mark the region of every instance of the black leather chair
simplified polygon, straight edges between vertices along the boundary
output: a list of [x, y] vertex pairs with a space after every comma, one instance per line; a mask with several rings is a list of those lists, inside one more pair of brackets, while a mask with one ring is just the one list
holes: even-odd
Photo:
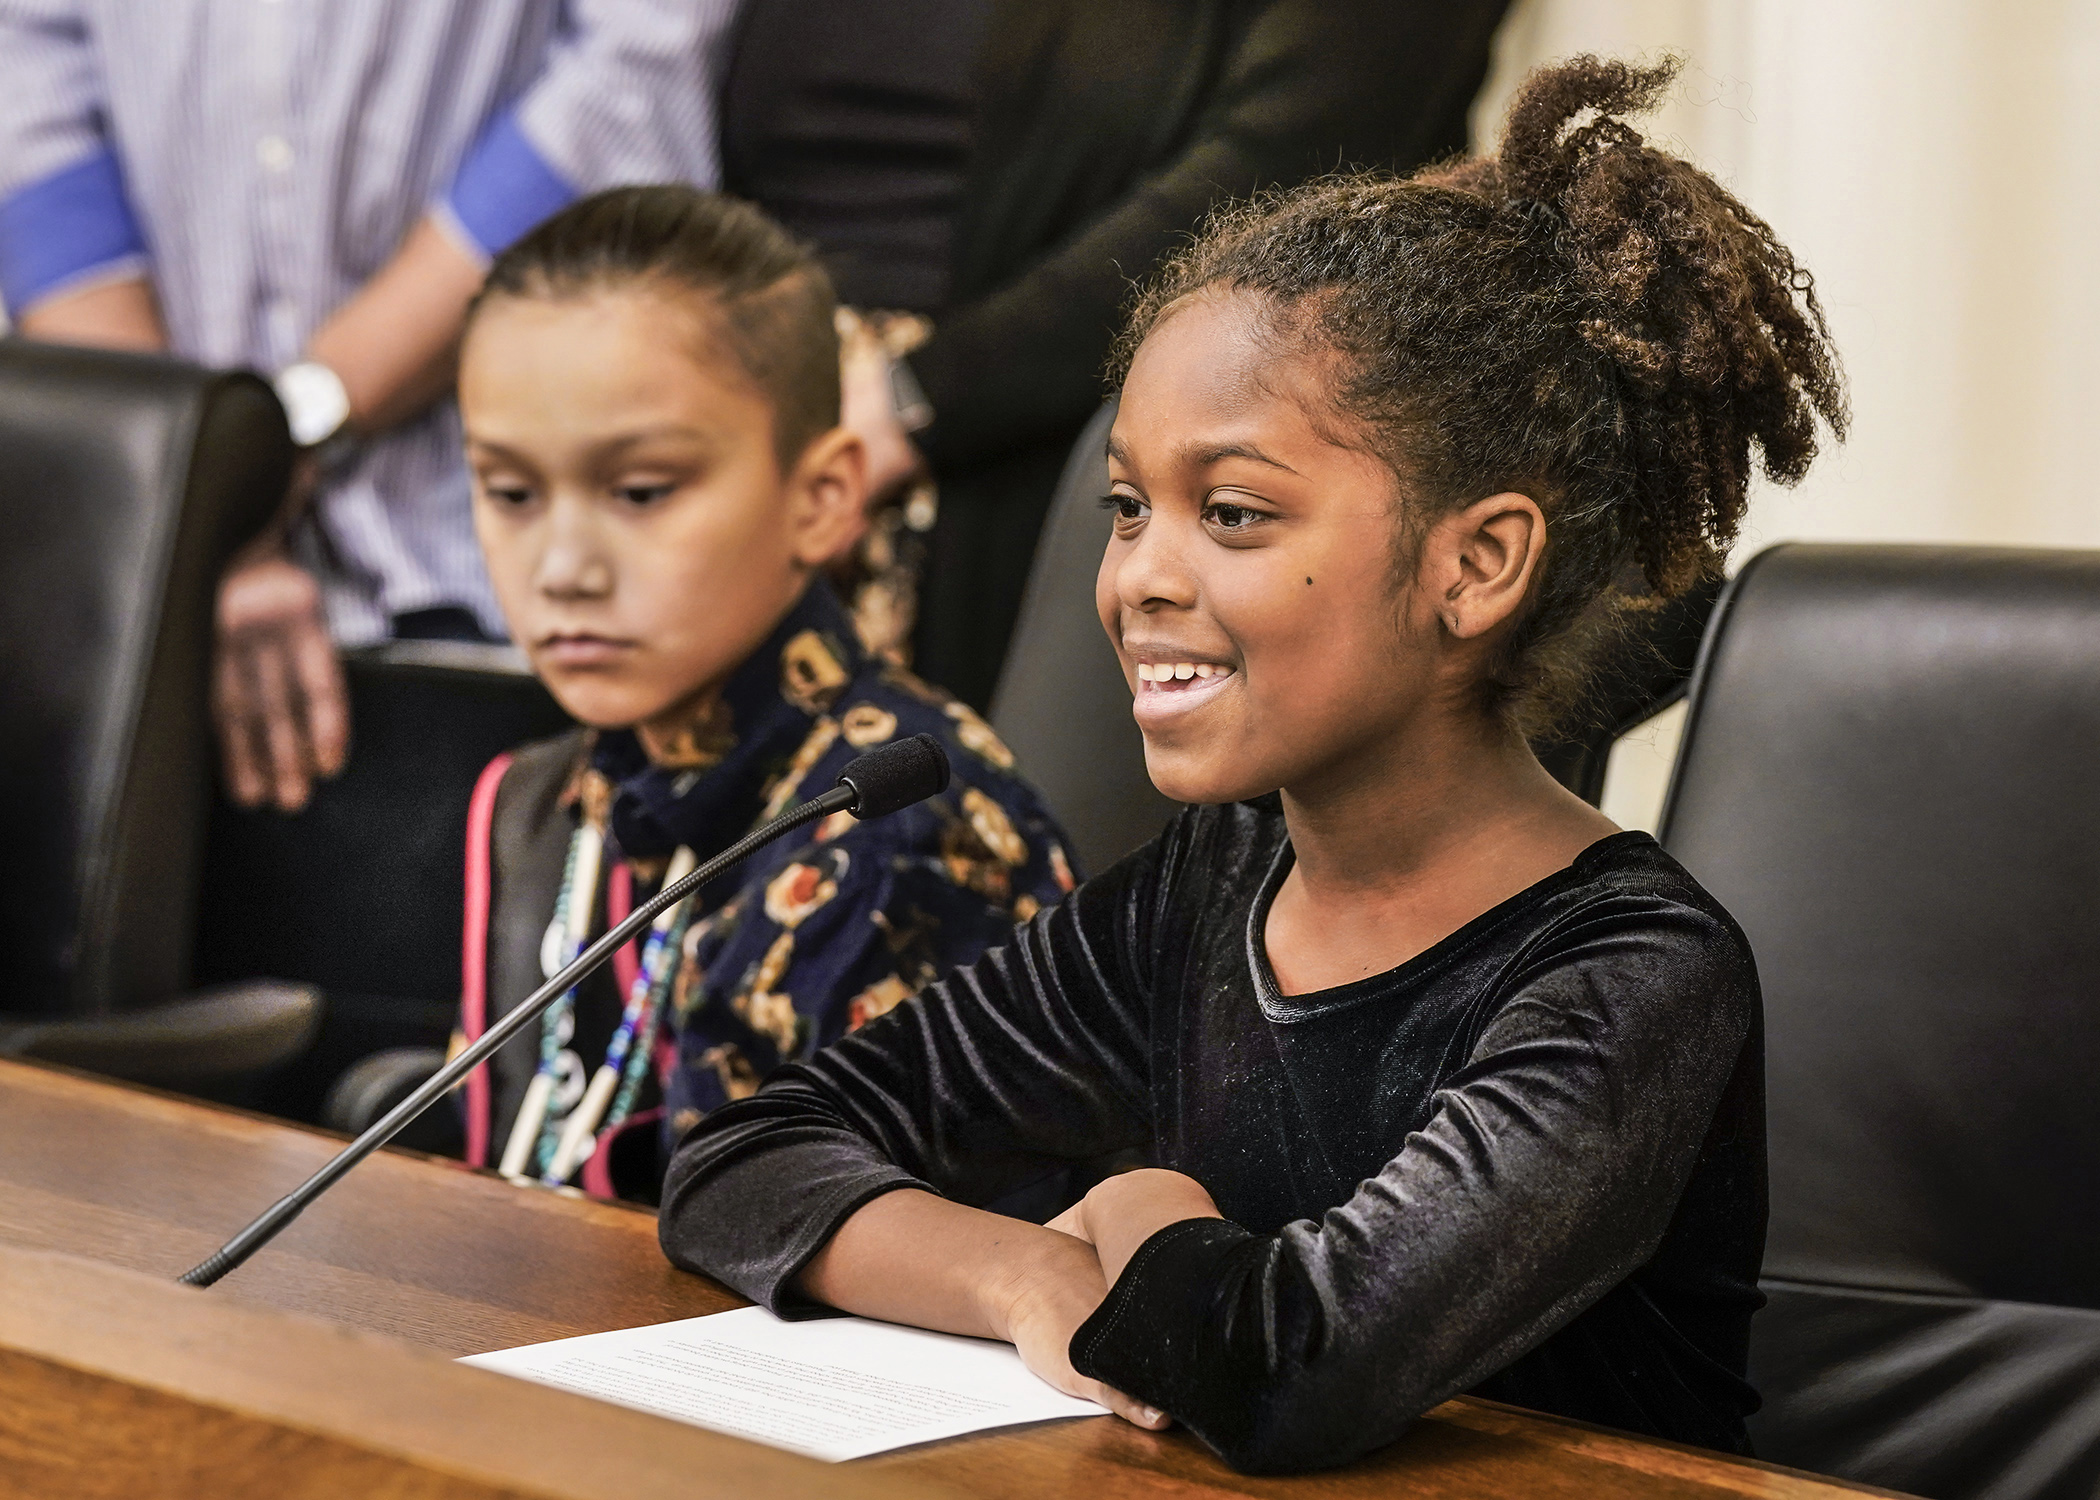
[[[1178, 806], [1156, 791], [1145, 772], [1141, 737], [1131, 716], [1129, 694], [1095, 611], [1094, 587], [1108, 528], [1097, 503], [1108, 487], [1105, 445], [1116, 409], [1111, 400], [1077, 440], [1051, 502], [1012, 641], [990, 709], [990, 720], [1057, 812], [1087, 872], [1097, 873], [1156, 834]], [[1601, 800], [1609, 751], [1617, 738], [1683, 697], [1720, 583], [1700, 587], [1643, 619], [1601, 667], [1573, 731], [1536, 748], [1548, 771], [1595, 806]]]
[[191, 956], [211, 765], [207, 692], [215, 580], [234, 549], [260, 528], [283, 494], [293, 452], [277, 400], [253, 375], [204, 371], [169, 360], [10, 341], [0, 340], [0, 677], [0, 953], [0, 1055], [32, 1056], [178, 1087], [266, 1069], [303, 1049], [316, 1024], [317, 998], [302, 986], [257, 982], [191, 995]]
[[1753, 1326], [1752, 1374], [1767, 1402], [1752, 1431], [1762, 1457], [1944, 1500], [2089, 1499], [2100, 1492], [2100, 862], [2100, 552], [1788, 545], [1755, 557], [1722, 598], [1704, 649], [1663, 820], [1662, 841], [1741, 921], [1757, 954], [1766, 1004], [1772, 1210], [1765, 1269], [1769, 1305]]
[[[317, 986], [325, 1000], [321, 1032], [307, 1055], [237, 1102], [275, 1114], [350, 1129], [368, 1123], [438, 1066], [459, 1002], [466, 822], [473, 784], [493, 755], [569, 727], [570, 721], [512, 647], [455, 641], [400, 640], [345, 652], [353, 747], [343, 774], [317, 786], [309, 805], [296, 815], [238, 810], [221, 798], [210, 820], [197, 964], [204, 978], [225, 983], [258, 973], [284, 976]], [[440, 1152], [453, 1146], [450, 1113], [436, 1109], [405, 1143]]]

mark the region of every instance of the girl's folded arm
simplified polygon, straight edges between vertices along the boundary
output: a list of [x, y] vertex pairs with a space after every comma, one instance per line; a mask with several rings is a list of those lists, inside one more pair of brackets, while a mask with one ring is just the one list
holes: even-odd
[[1592, 943], [1585, 959], [1533, 975], [1494, 1016], [1469, 1060], [1398, 1155], [1324, 1218], [1260, 1236], [1224, 1219], [1192, 1218], [1159, 1229], [1132, 1254], [1102, 1306], [1072, 1340], [1074, 1368], [1172, 1413], [1243, 1471], [1284, 1472], [1336, 1465], [1395, 1439], [1422, 1411], [1496, 1373], [1582, 1312], [1652, 1256], [1673, 1216], [1715, 1108], [1743, 1049], [1756, 999], [1724, 965], [1716, 970], [1717, 991], [1656, 993], [1635, 936], [1628, 944]]
[[872, 1199], [900, 1188], [920, 1188], [966, 1203], [984, 1203], [1051, 1170], [1150, 1139], [1146, 1054], [1153, 909], [1163, 838], [1015, 930], [1011, 940], [801, 1064], [784, 1067], [752, 1097], [715, 1111], [679, 1143], [668, 1173], [659, 1226], [662, 1244], [674, 1263], [715, 1277], [776, 1311], [806, 1305], [796, 1278], [844, 1221]]

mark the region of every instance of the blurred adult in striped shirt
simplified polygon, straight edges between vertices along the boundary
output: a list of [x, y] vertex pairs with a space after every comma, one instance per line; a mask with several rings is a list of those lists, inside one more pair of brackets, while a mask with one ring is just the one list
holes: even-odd
[[402, 635], [503, 633], [475, 541], [450, 385], [463, 311], [492, 255], [577, 196], [631, 181], [716, 185], [715, 56], [735, 0], [0, 0], [0, 300], [29, 337], [173, 353], [214, 366], [248, 365], [276, 375], [297, 435], [312, 447], [279, 524], [242, 553], [221, 583], [214, 697], [230, 792], [243, 805], [303, 806], [313, 778], [340, 769], [348, 744], [347, 702], [334, 647]]

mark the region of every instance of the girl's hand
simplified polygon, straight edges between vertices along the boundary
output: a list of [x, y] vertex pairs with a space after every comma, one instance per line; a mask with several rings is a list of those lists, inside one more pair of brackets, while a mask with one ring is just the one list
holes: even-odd
[[1071, 1338], [1106, 1296], [1107, 1284], [1093, 1251], [1081, 1241], [1060, 1232], [1057, 1245], [1047, 1244], [1000, 1280], [987, 1302], [987, 1318], [1002, 1337], [1014, 1345], [1030, 1371], [1063, 1393], [1099, 1403], [1135, 1425], [1157, 1432], [1173, 1425], [1169, 1416], [1073, 1369], [1069, 1353]]
[[1094, 1246], [1104, 1279], [1112, 1286], [1136, 1250], [1159, 1229], [1192, 1218], [1222, 1218], [1210, 1194], [1196, 1179], [1168, 1169], [1148, 1168], [1114, 1175], [1097, 1184], [1078, 1205], [1049, 1226], [1063, 1229], [1065, 1217], [1077, 1214], [1078, 1227], [1070, 1231]]
[[879, 1196], [850, 1215], [803, 1271], [796, 1284], [803, 1295], [846, 1311], [891, 1322], [1013, 1343], [1031, 1372], [1065, 1393], [1097, 1402], [1136, 1425], [1157, 1431], [1171, 1424], [1165, 1414], [1073, 1370], [1069, 1354], [1070, 1338], [1106, 1297], [1107, 1283], [1093, 1247], [1067, 1233], [947, 1201], [921, 1189], [903, 1189]]

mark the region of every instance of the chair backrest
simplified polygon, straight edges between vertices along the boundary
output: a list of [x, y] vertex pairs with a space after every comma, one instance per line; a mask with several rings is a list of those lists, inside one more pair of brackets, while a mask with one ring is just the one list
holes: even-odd
[[[221, 984], [264, 974], [316, 984], [330, 994], [333, 1023], [313, 1067], [339, 1070], [367, 1050], [443, 1038], [457, 1016], [467, 810], [476, 779], [494, 755], [573, 726], [512, 646], [436, 640], [397, 640], [344, 652], [353, 739], [348, 765], [298, 815], [240, 811], [221, 799], [210, 828], [197, 963], [199, 981]], [[370, 1034], [337, 1034], [362, 1013]]]
[[1772, 1304], [1756, 1323], [1752, 1366], [1768, 1404], [1754, 1431], [1763, 1456], [1933, 1495], [2070, 1493], [2093, 1494], [2100, 1462], [2100, 1093], [2100, 552], [1791, 544], [1761, 553], [1730, 585], [1709, 628], [1663, 820], [1662, 841], [1741, 921], [1759, 962], [1767, 1019], [1771, 1218], [1765, 1269]]
[[1131, 695], [1095, 610], [1094, 587], [1109, 529], [1098, 503], [1108, 487], [1106, 444], [1117, 406], [1111, 401], [1091, 420], [1076, 443], [1049, 506], [1009, 650], [990, 707], [990, 720], [1063, 824], [1088, 875], [1098, 873], [1154, 836], [1180, 806], [1155, 790], [1145, 771], [1143, 741], [1131, 713]]
[[232, 551], [261, 528], [283, 496], [293, 453], [278, 400], [254, 375], [205, 371], [175, 361], [1, 339], [0, 346], [0, 672], [0, 848], [0, 1010], [51, 1015], [101, 1015], [172, 998], [187, 982], [211, 759], [206, 698], [216, 580]]

